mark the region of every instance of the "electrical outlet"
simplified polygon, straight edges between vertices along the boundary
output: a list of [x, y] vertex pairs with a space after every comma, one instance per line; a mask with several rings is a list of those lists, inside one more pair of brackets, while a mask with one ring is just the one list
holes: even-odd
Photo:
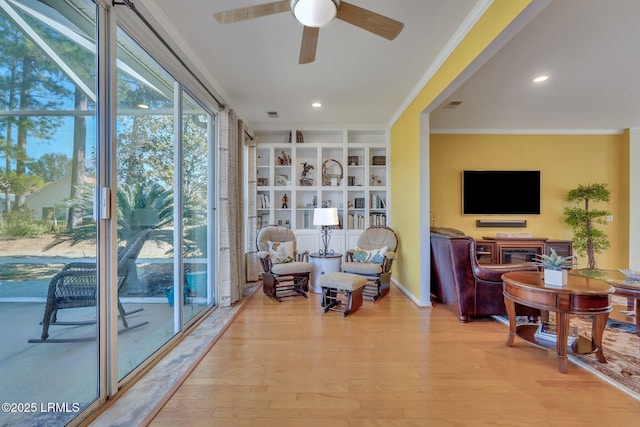
[[607, 215], [606, 217], [606, 221], [608, 222], [612, 222], [613, 220], [613, 215]]

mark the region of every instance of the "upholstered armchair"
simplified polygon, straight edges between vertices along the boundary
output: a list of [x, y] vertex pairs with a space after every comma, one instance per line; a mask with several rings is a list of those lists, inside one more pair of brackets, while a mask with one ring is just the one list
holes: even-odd
[[[435, 301], [456, 307], [460, 322], [468, 322], [473, 317], [478, 317], [494, 315], [506, 315], [506, 309], [504, 304], [502, 274], [511, 271], [537, 271], [535, 263], [502, 264], [498, 265], [490, 264], [479, 264], [476, 257], [476, 247], [475, 240], [461, 231], [449, 228], [439, 228], [433, 227], [430, 234], [431, 250], [431, 292]], [[516, 314], [520, 316], [540, 316], [539, 310], [516, 304]]]
[[269, 296], [280, 302], [286, 297], [301, 296], [306, 298], [309, 287], [309, 278], [312, 267], [308, 260], [308, 251], [296, 249], [296, 238], [294, 232], [284, 226], [270, 225], [259, 229], [257, 237], [257, 255], [260, 260], [263, 270], [263, 292]]
[[384, 226], [372, 226], [363, 231], [358, 240], [356, 248], [348, 250], [345, 255], [346, 259], [342, 266], [342, 272], [357, 274], [367, 277], [367, 283], [364, 289], [363, 296], [374, 301], [389, 293], [392, 263], [397, 257], [396, 251], [398, 246], [398, 239], [396, 234], [391, 228]]

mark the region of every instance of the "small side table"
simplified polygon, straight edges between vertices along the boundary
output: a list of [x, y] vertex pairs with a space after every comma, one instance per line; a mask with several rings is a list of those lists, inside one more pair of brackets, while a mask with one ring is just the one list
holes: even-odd
[[312, 266], [312, 269], [310, 277], [310, 292], [321, 294], [322, 293], [322, 289], [319, 284], [320, 277], [326, 274], [336, 272], [341, 272], [342, 254], [337, 253], [326, 255], [322, 255], [318, 253], [311, 253], [309, 256], [309, 261]]

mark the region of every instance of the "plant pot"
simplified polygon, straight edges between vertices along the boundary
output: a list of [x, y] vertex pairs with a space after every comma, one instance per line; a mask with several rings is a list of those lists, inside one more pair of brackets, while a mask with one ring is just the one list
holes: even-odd
[[201, 271], [199, 272], [191, 272], [185, 274], [187, 283], [190, 290], [200, 297], [206, 297], [207, 291], [207, 271]]
[[544, 281], [545, 285], [554, 286], [559, 287], [566, 286], [568, 277], [568, 270], [564, 269], [560, 270], [556, 270], [544, 269]]

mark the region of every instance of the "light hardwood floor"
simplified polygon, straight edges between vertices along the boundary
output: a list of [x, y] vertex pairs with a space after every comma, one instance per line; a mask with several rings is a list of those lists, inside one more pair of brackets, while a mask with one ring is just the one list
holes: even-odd
[[171, 426], [269, 426], [280, 427], [469, 426], [636, 426], [640, 417], [640, 402], [571, 363], [567, 375], [557, 372], [555, 355], [516, 338], [513, 348], [504, 347], [508, 326], [493, 320], [480, 320], [462, 325], [447, 307], [418, 308], [393, 285], [391, 293], [377, 302], [365, 301], [360, 310], [345, 318], [334, 312], [322, 314], [319, 295], [311, 294], [309, 299], [296, 298], [277, 303], [258, 290], [238, 317], [151, 423], [153, 427]]

